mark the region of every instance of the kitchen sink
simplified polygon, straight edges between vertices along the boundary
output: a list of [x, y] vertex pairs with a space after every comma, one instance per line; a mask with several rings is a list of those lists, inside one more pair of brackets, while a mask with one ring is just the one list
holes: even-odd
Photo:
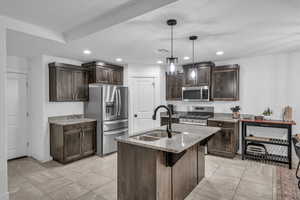
[[[154, 130], [152, 131], [146, 132], [145, 135], [149, 135], [149, 136], [161, 138], [166, 137], [168, 137], [168, 135], [167, 131], [163, 130]], [[171, 132], [172, 136], [174, 136], [178, 134], [181, 134], [181, 132], [173, 131]]]
[[157, 137], [154, 137], [146, 135], [139, 135], [141, 136], [136, 136], [132, 138], [134, 139], [144, 141], [155, 141], [161, 139]]

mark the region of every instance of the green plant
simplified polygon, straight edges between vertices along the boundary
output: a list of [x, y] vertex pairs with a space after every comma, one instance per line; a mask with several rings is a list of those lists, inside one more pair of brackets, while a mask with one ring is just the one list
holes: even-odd
[[239, 112], [241, 110], [240, 106], [234, 106], [236, 107], [232, 107], [230, 108], [232, 112]]
[[262, 114], [265, 116], [271, 116], [273, 113], [273, 111], [268, 107]]

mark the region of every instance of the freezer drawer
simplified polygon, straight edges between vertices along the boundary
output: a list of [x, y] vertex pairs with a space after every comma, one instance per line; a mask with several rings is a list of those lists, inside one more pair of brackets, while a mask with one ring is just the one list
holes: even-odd
[[103, 126], [103, 130], [104, 132], [112, 130], [121, 129], [128, 128], [128, 119], [123, 119], [125, 120], [120, 120], [108, 121], [104, 121]]
[[120, 136], [127, 135], [128, 133], [128, 128], [124, 128], [126, 129], [121, 129], [110, 131], [103, 132], [103, 155], [115, 152], [117, 151], [117, 141], [116, 143], [115, 138]]

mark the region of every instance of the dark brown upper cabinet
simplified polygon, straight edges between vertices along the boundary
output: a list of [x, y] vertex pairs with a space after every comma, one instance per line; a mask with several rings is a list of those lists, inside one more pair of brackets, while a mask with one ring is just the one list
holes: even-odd
[[187, 87], [200, 86], [210, 86], [211, 84], [211, 71], [214, 66], [214, 63], [212, 62], [203, 62], [199, 63], [183, 65], [184, 77], [184, 79], [183, 86]]
[[238, 101], [239, 99], [239, 72], [240, 68], [239, 65], [227, 65], [225, 66], [218, 66], [213, 68], [212, 73], [212, 99], [215, 101]]
[[102, 62], [89, 62], [91, 63], [86, 63], [82, 65], [84, 67], [89, 69], [89, 83], [97, 83], [108, 84], [119, 85], [123, 85], [123, 68], [124, 67], [115, 65]]
[[182, 100], [182, 95], [183, 77], [183, 73], [175, 74], [170, 74], [166, 73], [166, 100], [171, 101], [178, 101]]
[[78, 101], [88, 101], [89, 94], [88, 89], [88, 70], [83, 68], [83, 67], [66, 64], [60, 63], [49, 63], [49, 100], [55, 102]]

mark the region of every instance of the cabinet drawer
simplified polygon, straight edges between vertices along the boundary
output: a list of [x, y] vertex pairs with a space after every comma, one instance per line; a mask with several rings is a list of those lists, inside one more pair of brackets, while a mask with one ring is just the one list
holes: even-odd
[[235, 123], [220, 121], [212, 121], [208, 120], [208, 126], [214, 127], [229, 128], [233, 128], [235, 127]]

